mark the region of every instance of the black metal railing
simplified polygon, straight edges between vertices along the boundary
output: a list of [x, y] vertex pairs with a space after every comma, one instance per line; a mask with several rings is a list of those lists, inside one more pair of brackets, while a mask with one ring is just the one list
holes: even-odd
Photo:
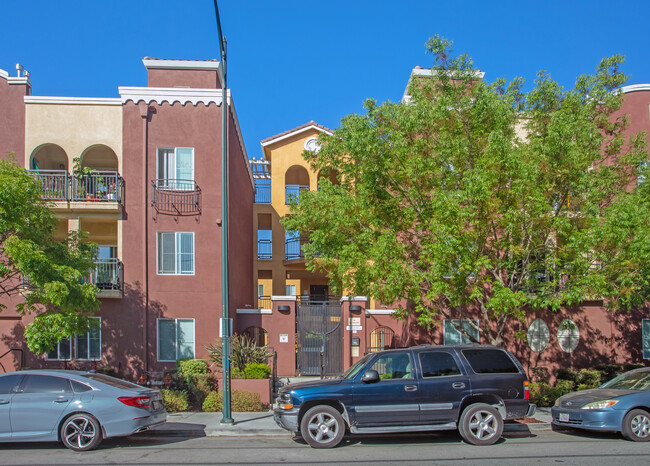
[[258, 248], [257, 255], [258, 259], [272, 259], [272, 240], [262, 239], [258, 239]]
[[299, 199], [301, 191], [309, 191], [309, 185], [285, 185], [285, 204], [289, 204], [293, 202], [299, 203]]
[[123, 178], [119, 175], [117, 171], [92, 171], [92, 172], [73, 177], [71, 183], [71, 201], [86, 201], [121, 202], [123, 195]]
[[151, 204], [154, 209], [159, 213], [175, 215], [197, 215], [201, 213], [201, 190], [194, 180], [157, 179], [152, 181], [152, 197]]
[[254, 179], [256, 191], [255, 198], [255, 203], [262, 204], [271, 204], [271, 179]]
[[30, 170], [30, 175], [34, 177], [42, 187], [43, 192], [42, 196], [44, 199], [65, 201], [69, 200], [69, 176], [66, 170]]
[[90, 282], [96, 285], [101, 290], [123, 290], [123, 264], [116, 258], [108, 258], [104, 259], [94, 259], [95, 268], [91, 270], [89, 278]]
[[124, 181], [117, 171], [100, 171], [94, 170], [85, 174], [70, 176], [66, 170], [30, 170], [30, 174], [36, 179], [41, 186], [43, 191], [42, 198], [57, 201], [110, 202], [121, 202], [123, 197]]
[[304, 255], [303, 246], [309, 242], [309, 238], [301, 236], [302, 237], [287, 238], [285, 241], [285, 254], [286, 260], [304, 259]]

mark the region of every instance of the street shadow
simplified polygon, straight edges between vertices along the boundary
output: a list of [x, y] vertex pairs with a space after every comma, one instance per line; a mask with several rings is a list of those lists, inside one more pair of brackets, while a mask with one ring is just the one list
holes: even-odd
[[[116, 448], [152, 446], [173, 444], [185, 441], [189, 438], [198, 437], [198, 435], [190, 436], [172, 436], [168, 435], [162, 436], [157, 436], [152, 433], [137, 434], [125, 437], [114, 437], [103, 440], [97, 449], [92, 451], [110, 450]], [[64, 451], [70, 451], [59, 442], [8, 442], [6, 443], [0, 443], [0, 456], [4, 451], [19, 452], [23, 451], [27, 452], [37, 450], [46, 451], [50, 450], [55, 451], [59, 450]]]
[[262, 419], [270, 418], [274, 417], [272, 413], [267, 413], [269, 414], [264, 413], [247, 419], [239, 420], [235, 420], [236, 425], [237, 424], [243, 424], [248, 422], [255, 421]]

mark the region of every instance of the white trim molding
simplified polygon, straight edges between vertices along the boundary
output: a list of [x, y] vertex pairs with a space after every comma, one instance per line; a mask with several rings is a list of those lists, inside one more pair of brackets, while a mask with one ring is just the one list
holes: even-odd
[[340, 300], [340, 302], [344, 302], [351, 301], [349, 302], [356, 301], [368, 301], [368, 298], [365, 296], [342, 296]]
[[624, 86], [620, 88], [620, 92], [624, 94], [627, 93], [638, 91], [650, 91], [650, 84], [646, 83], [647, 84], [639, 84]]
[[243, 309], [237, 309], [236, 312], [238, 314], [268, 314], [272, 314], [272, 309], [267, 309], [261, 308], [257, 309], [251, 308], [245, 308]]
[[205, 70], [210, 70], [217, 71], [220, 67], [219, 61], [215, 60], [206, 61], [194, 60], [174, 60], [150, 58], [145, 58], [142, 60], [146, 69], [182, 69]]
[[[136, 87], [118, 87], [122, 104], [132, 101], [135, 105], [142, 101], [148, 104], [154, 102], [160, 105], [164, 102], [168, 102], [171, 106], [178, 101], [182, 106], [191, 103], [195, 106], [202, 102], [206, 106], [213, 103], [220, 107], [222, 101], [222, 89], [177, 88]], [[230, 104], [230, 92], [227, 92], [228, 104]]]
[[29, 85], [31, 88], [31, 83], [28, 77], [13, 77], [9, 76], [7, 79], [9, 84], [18, 84]]
[[298, 297], [294, 296], [282, 296], [278, 295], [276, 296], [271, 296], [271, 300], [274, 301], [296, 301]]
[[9, 78], [9, 76], [8, 72], [2, 69], [0, 69], [0, 77], [7, 79]]
[[390, 315], [395, 313], [397, 311], [394, 309], [366, 309], [366, 314], [373, 315]]
[[289, 138], [306, 131], [312, 130], [316, 130], [322, 132], [331, 136], [333, 133], [322, 128], [316, 125], [310, 125], [295, 131], [277, 137], [261, 143], [261, 146], [264, 147], [268, 146], [282, 140]]
[[121, 106], [122, 102], [120, 98], [93, 98], [71, 97], [43, 96], [25, 96], [23, 101], [27, 104], [46, 104], [69, 105], [98, 105]]

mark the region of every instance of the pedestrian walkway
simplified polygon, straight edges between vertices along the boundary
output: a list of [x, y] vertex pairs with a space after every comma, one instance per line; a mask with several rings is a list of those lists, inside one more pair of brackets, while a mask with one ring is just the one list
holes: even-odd
[[[221, 422], [223, 418], [222, 413], [196, 413], [188, 412], [168, 414], [167, 422], [150, 430], [150, 435], [203, 437], [236, 436], [291, 436], [291, 433], [281, 428], [274, 422], [272, 411], [252, 413], [232, 413], [233, 424], [225, 424]], [[504, 431], [549, 430], [551, 417], [549, 408], [539, 408], [533, 418], [540, 422], [523, 424], [516, 422], [507, 422], [504, 427]]]

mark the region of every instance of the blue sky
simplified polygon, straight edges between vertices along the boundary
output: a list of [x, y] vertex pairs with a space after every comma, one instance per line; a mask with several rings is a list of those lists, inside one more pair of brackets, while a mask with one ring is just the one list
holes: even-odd
[[[531, 83], [539, 69], [545, 69], [563, 85], [571, 87], [577, 75], [593, 71], [601, 58], [618, 52], [627, 56], [623, 71], [630, 76], [629, 84], [650, 83], [649, 1], [616, 2], [599, 0], [585, 1], [490, 1], [334, 0], [324, 1], [220, 0], [221, 23], [228, 42], [228, 75], [249, 157], [261, 157], [260, 140], [313, 120], [335, 129], [344, 115], [361, 111], [365, 98], [399, 101], [413, 66], [430, 67], [432, 58], [425, 54], [424, 42], [436, 33], [454, 41], [454, 50], [471, 54], [478, 68], [486, 72], [486, 80], [521, 76]], [[207, 60], [219, 57], [213, 0], [57, 0], [0, 0], [1, 24], [0, 68], [15, 76], [15, 63], [21, 63], [30, 71], [34, 95], [97, 97], [118, 97], [118, 86], [146, 86], [147, 78], [142, 57]]]

